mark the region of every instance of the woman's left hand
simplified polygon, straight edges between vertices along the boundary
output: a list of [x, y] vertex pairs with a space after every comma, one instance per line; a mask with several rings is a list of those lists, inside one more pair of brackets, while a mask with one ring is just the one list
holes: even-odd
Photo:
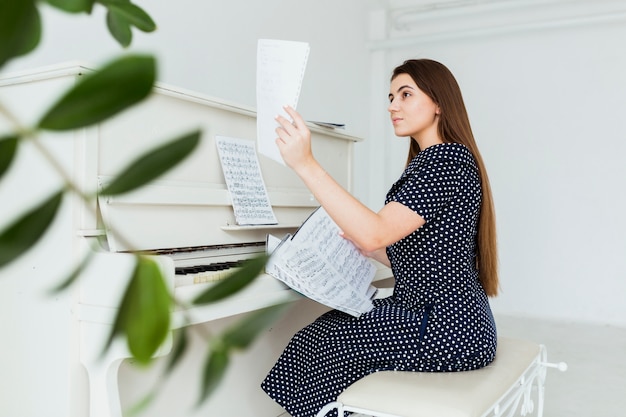
[[361, 254], [365, 256], [373, 259], [383, 264], [388, 267], [391, 267], [390, 262], [388, 257], [386, 253], [386, 248], [382, 248], [372, 251], [365, 251], [361, 248], [353, 241], [348, 237], [347, 237], [343, 231], [340, 231], [340, 236], [349, 241], [358, 249]]
[[311, 147], [311, 133], [305, 122], [298, 112], [289, 106], [285, 106], [285, 111], [293, 118], [293, 123], [281, 115], [277, 116], [276, 119], [280, 126], [275, 130], [278, 135], [276, 142], [283, 159], [288, 166], [295, 170], [299, 167], [303, 166], [313, 159]]

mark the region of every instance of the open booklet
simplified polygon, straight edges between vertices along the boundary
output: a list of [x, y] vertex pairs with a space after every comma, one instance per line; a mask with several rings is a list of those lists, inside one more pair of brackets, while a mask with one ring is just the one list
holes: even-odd
[[275, 277], [303, 295], [332, 308], [343, 311], [357, 317], [373, 308], [372, 300], [377, 290], [371, 283], [377, 269], [366, 256], [362, 255], [352, 242], [343, 238], [338, 227], [322, 207], [318, 207], [293, 235], [287, 235], [281, 240], [268, 234], [268, 251], [271, 255], [266, 267], [266, 273]]

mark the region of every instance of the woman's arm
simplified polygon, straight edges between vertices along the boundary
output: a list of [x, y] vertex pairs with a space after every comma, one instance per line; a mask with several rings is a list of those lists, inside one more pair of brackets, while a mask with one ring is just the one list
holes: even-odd
[[377, 213], [371, 210], [351, 195], [332, 178], [321, 166], [314, 157], [311, 150], [311, 133], [301, 116], [290, 107], [285, 107], [286, 112], [294, 119], [293, 124], [283, 117], [278, 115], [276, 119], [280, 125], [276, 130], [279, 137], [276, 141], [282, 156], [287, 165], [295, 171], [318, 201], [342, 230], [346, 238], [351, 239], [364, 253], [369, 253], [385, 247], [401, 239], [422, 226], [425, 222], [423, 218], [411, 209], [397, 202], [391, 202], [387, 204]]
[[364, 255], [376, 260], [377, 261], [384, 265], [391, 268], [391, 264], [388, 257], [386, 252], [386, 248], [381, 248], [371, 252], [363, 252]]

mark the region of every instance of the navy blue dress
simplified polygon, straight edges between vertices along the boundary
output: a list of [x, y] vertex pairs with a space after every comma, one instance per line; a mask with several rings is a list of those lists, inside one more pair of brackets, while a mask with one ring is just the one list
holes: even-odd
[[479, 281], [476, 266], [476, 237], [481, 198], [481, 188], [477, 168], [471, 152], [462, 144], [440, 144], [431, 146], [419, 152], [387, 194], [386, 203], [396, 201], [414, 210], [426, 220], [426, 224], [408, 236], [388, 247], [387, 252], [395, 279], [394, 293], [391, 297], [375, 300], [375, 308], [357, 318], [335, 310], [327, 312], [295, 335], [261, 385], [264, 391], [294, 417], [313, 417], [326, 404], [334, 400], [348, 386], [357, 380], [376, 371], [391, 370], [431, 372], [472, 370], [486, 366], [494, 359], [496, 350], [496, 328], [487, 297]]

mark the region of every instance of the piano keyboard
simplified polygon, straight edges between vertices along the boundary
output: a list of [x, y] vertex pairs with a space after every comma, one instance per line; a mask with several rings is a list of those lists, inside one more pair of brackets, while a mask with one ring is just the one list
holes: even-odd
[[236, 270], [237, 270], [243, 261], [234, 261], [220, 262], [203, 265], [198, 265], [175, 268], [175, 287], [216, 282], [226, 278]]

